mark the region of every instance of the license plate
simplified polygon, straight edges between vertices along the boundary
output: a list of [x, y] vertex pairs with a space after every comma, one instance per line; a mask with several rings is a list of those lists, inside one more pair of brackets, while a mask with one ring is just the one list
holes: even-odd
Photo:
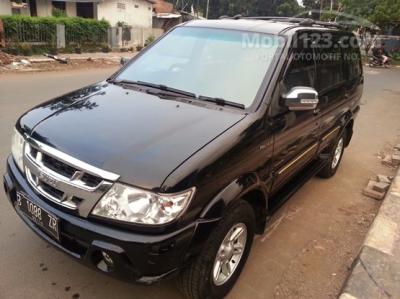
[[40, 227], [51, 236], [55, 238], [55, 239], [59, 241], [59, 219], [52, 215], [42, 208], [30, 201], [24, 193], [17, 192], [17, 196], [16, 207], [26, 215], [30, 219], [36, 224]]

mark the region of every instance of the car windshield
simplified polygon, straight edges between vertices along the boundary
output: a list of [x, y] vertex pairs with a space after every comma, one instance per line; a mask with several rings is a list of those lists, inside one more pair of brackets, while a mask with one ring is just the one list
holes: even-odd
[[282, 41], [281, 37], [257, 33], [232, 30], [192, 27], [188, 26], [176, 28], [141, 55], [118, 76], [117, 80], [146, 82], [186, 91], [199, 96], [221, 99], [241, 104], [246, 107], [250, 106], [254, 100], [262, 82]]

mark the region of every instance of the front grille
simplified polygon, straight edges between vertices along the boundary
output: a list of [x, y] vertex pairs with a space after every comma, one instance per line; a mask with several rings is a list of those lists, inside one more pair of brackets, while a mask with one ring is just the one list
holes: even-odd
[[53, 196], [52, 197], [59, 199], [61, 201], [64, 194], [65, 193], [53, 187], [42, 181], [40, 181], [40, 184], [44, 191], [49, 194]]
[[67, 208], [78, 211], [81, 216], [87, 217], [89, 213], [97, 202], [118, 178], [118, 175], [102, 170], [78, 160], [68, 155], [46, 145], [29, 138], [25, 148], [24, 162], [26, 174], [28, 181], [35, 190], [49, 200]]
[[77, 170], [77, 169], [66, 164], [46, 154], [42, 154], [42, 161], [43, 165], [56, 172], [68, 178], [72, 178], [72, 177]]
[[101, 178], [85, 173], [82, 177], [81, 180], [87, 185], [91, 187], [94, 187], [100, 184], [102, 180]]

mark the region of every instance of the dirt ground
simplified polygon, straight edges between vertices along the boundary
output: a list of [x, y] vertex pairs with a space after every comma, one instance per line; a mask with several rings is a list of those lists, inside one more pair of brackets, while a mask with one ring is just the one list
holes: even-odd
[[[328, 180], [314, 178], [302, 187], [273, 217], [265, 234], [257, 237], [246, 266], [237, 284], [229, 295], [229, 299], [240, 298], [264, 299], [269, 298], [336, 298], [356, 256], [367, 231], [378, 210], [380, 202], [363, 196], [361, 192], [371, 176], [378, 173], [393, 175], [395, 170], [383, 166], [378, 157], [381, 151], [385, 151], [398, 142], [400, 123], [400, 69], [372, 69], [366, 68], [365, 73], [365, 89], [361, 110], [355, 124], [353, 141], [346, 150], [340, 167], [335, 177]], [[182, 298], [175, 288], [174, 281], [167, 281], [151, 287], [145, 287], [123, 283], [88, 269], [48, 245], [32, 233], [15, 214], [4, 194], [0, 192], [0, 277], [0, 298], [24, 298], [28, 293], [30, 298], [144, 298], [160, 299]], [[51, 97], [102, 79], [113, 72], [117, 68], [95, 68], [61, 72], [46, 72], [34, 74], [0, 74], [0, 173], [4, 172], [5, 159], [10, 150], [10, 134], [14, 123], [18, 116], [27, 109]]]
[[112, 67], [114, 68], [120, 65], [120, 62], [115, 60], [105, 59], [99, 58], [101, 59], [85, 60], [72, 60], [67, 63], [69, 64], [64, 64], [57, 62], [40, 62], [31, 64], [29, 67], [25, 67], [21, 69], [17, 69], [13, 70], [12, 69], [0, 68], [0, 74], [21, 73], [32, 73], [54, 71], [66, 71], [92, 69], [102, 69]]

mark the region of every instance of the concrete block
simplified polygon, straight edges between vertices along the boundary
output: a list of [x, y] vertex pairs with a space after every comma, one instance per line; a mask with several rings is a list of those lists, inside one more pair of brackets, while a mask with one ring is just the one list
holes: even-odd
[[388, 176], [379, 174], [378, 173], [377, 178], [376, 176], [378, 182], [389, 184], [391, 183], [391, 179]]
[[373, 181], [369, 181], [369, 182], [366, 188], [363, 189], [363, 194], [369, 197], [373, 198], [377, 200], [381, 200], [384, 198], [385, 194], [385, 192], [379, 192], [373, 189], [374, 185], [378, 182]]
[[400, 165], [400, 155], [394, 154], [393, 154], [391, 158], [392, 160], [392, 164], [394, 164], [396, 166]]
[[379, 192], [385, 192], [389, 189], [390, 185], [389, 183], [377, 182], [375, 182], [372, 187], [373, 190]]
[[392, 167], [393, 165], [392, 160], [392, 156], [390, 155], [385, 155], [384, 159], [382, 160], [382, 164], [386, 166]]
[[378, 200], [382, 200], [384, 198], [385, 194], [385, 193], [374, 191], [373, 189], [365, 188], [363, 190], [363, 194], [374, 199]]

